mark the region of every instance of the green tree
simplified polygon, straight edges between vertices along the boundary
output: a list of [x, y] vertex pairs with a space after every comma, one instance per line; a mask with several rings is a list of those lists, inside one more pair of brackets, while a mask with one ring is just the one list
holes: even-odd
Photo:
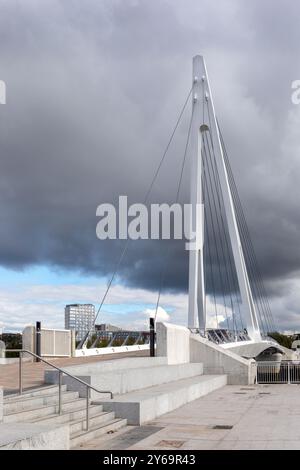
[[268, 335], [280, 344], [280, 345], [289, 349], [291, 349], [292, 344], [293, 340], [293, 337], [288, 335], [285, 335], [281, 333], [277, 332], [268, 333], [270, 334]]

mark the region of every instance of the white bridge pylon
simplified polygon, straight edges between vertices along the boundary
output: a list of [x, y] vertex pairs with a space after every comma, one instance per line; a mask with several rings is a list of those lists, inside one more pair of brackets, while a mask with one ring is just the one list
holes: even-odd
[[[220, 182], [229, 234], [241, 298], [241, 312], [249, 337], [255, 341], [261, 341], [261, 335], [257, 315], [245, 262], [244, 256], [239, 233], [233, 200], [231, 193], [216, 116], [204, 58], [198, 55], [193, 58], [193, 103], [190, 144], [191, 160], [191, 186], [190, 193], [192, 213], [191, 218], [191, 227], [196, 234], [194, 248], [189, 253], [189, 295], [188, 328], [198, 328], [204, 333], [206, 328], [206, 320], [204, 270], [204, 247], [205, 243], [204, 232], [204, 208], [202, 198], [202, 164], [201, 149], [203, 132], [210, 132], [213, 145]], [[199, 206], [203, 210], [198, 210]]]

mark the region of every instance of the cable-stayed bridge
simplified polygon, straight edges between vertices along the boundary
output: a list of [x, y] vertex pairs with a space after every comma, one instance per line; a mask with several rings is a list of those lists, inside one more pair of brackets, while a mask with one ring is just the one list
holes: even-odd
[[[148, 203], [150, 195], [188, 104], [192, 101], [191, 111], [175, 201], [179, 201], [184, 169], [188, 154], [191, 162], [190, 183], [190, 233], [195, 233], [189, 251], [188, 298], [187, 324], [189, 328], [216, 343], [240, 348], [242, 343], [249, 350], [249, 345], [260, 344], [255, 353], [271, 347], [277, 349], [278, 345], [267, 336], [276, 330], [259, 266], [254, 250], [244, 212], [231, 167], [223, 135], [215, 110], [211, 89], [204, 58], [198, 54], [193, 59], [192, 85], [144, 198], [144, 204]], [[127, 238], [99, 306], [95, 321], [100, 314], [117, 273], [132, 241]], [[159, 274], [160, 284], [156, 306], [156, 318], [168, 268], [164, 266]], [[86, 344], [90, 331], [79, 345], [79, 349]]]
[[[193, 226], [196, 227], [196, 249], [189, 252], [189, 303], [188, 324], [190, 328], [199, 328], [200, 333], [207, 335], [212, 339], [217, 337], [222, 342], [237, 342], [241, 340], [260, 343], [270, 332], [276, 331], [268, 300], [251, 240], [243, 209], [234, 179], [220, 126], [216, 116], [212, 94], [204, 59], [201, 55], [193, 58], [193, 75], [191, 141], [192, 166], [191, 177], [191, 204], [194, 209], [192, 219]], [[207, 304], [208, 292], [213, 302], [216, 328], [209, 331], [207, 327]], [[197, 203], [203, 207], [202, 211], [195, 211]], [[232, 334], [220, 331], [220, 319], [224, 330]], [[227, 336], [227, 341], [222, 341], [222, 336]], [[224, 306], [220, 310], [220, 299]]]
[[[176, 424], [176, 440], [181, 431], [183, 446], [189, 431], [193, 439], [198, 427], [202, 442], [195, 443], [202, 449], [213, 429], [224, 431], [236, 427], [235, 434], [239, 438], [241, 417], [234, 416], [237, 395], [246, 395], [243, 415], [248, 418], [249, 411], [256, 409], [258, 400], [261, 396], [274, 394], [270, 401], [266, 401], [259, 411], [269, 425], [267, 430], [274, 441], [273, 428], [277, 426], [278, 391], [259, 392], [259, 384], [300, 384], [300, 363], [292, 357], [293, 351], [281, 347], [267, 335], [276, 329], [233, 175], [220, 126], [217, 119], [204, 58], [196, 55], [193, 60], [192, 85], [163, 154], [145, 195], [144, 203], [148, 203], [153, 187], [190, 99], [192, 107], [175, 199], [178, 203], [187, 154], [191, 160], [190, 185], [189, 241], [188, 308], [185, 327], [157, 321], [156, 358], [154, 352], [153, 331], [143, 332], [146, 340], [150, 336], [150, 352], [141, 350], [141, 354], [106, 361], [101, 358], [90, 358], [97, 341], [89, 330], [75, 352], [85, 357], [68, 359], [62, 368], [29, 349], [9, 350], [19, 354], [19, 366], [12, 371], [13, 382], [18, 377], [19, 395], [0, 396], [1, 433], [0, 448], [45, 448], [48, 439], [53, 448], [82, 448], [85, 444], [123, 428], [128, 424], [136, 426], [155, 422], [160, 416], [182, 409], [171, 418], [171, 429]], [[26, 354], [38, 360], [34, 365], [48, 367], [44, 372], [44, 388], [24, 390], [24, 378], [22, 358]], [[125, 242], [99, 306], [95, 321], [99, 315], [129, 247], [134, 241], [128, 238]], [[286, 394], [291, 398], [290, 416], [294, 410], [295, 390], [283, 388], [283, 423], [281, 434], [285, 442], [290, 435], [286, 429]], [[120, 340], [125, 347], [130, 337], [138, 344], [142, 338], [140, 332], [118, 331], [109, 340], [106, 354], [115, 340]], [[212, 396], [211, 415], [207, 414], [207, 400], [189, 408], [189, 415], [182, 407], [212, 392], [219, 392], [218, 399]], [[160, 282], [156, 305], [156, 320], [168, 267], [164, 265], [158, 275]], [[155, 436], [155, 448], [162, 443], [174, 443], [173, 429], [164, 431], [172, 440], [159, 441]], [[245, 418], [246, 438], [249, 441], [249, 424], [257, 422], [250, 416], [250, 421]], [[19, 443], [25, 421], [27, 443]], [[36, 425], [43, 423], [42, 434], [39, 442]], [[259, 429], [255, 427], [252, 439], [256, 442]], [[54, 440], [53, 423], [59, 427]], [[208, 417], [210, 422], [218, 420], [214, 426], [207, 426]], [[255, 405], [249, 406], [249, 399], [255, 400]], [[87, 353], [86, 345], [88, 340], [91, 347]], [[37, 371], [29, 364], [32, 374]], [[227, 384], [237, 388], [225, 389]], [[31, 331], [29, 335], [31, 341], [34, 336]], [[222, 433], [221, 441], [227, 443]], [[228, 409], [231, 420], [228, 425]], [[3, 383], [7, 389], [7, 378]]]

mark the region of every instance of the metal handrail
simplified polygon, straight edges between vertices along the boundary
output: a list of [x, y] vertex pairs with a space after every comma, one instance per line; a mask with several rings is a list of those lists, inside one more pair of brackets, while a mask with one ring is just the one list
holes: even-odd
[[22, 395], [23, 391], [23, 382], [22, 363], [23, 353], [26, 353], [36, 358], [50, 366], [59, 371], [59, 399], [58, 414], [61, 415], [62, 413], [62, 378], [63, 374], [64, 374], [70, 377], [85, 386], [86, 386], [86, 430], [90, 429], [89, 428], [89, 407], [90, 389], [98, 393], [109, 394], [112, 400], [113, 398], [113, 393], [110, 391], [102, 391], [87, 383], [75, 376], [71, 374], [63, 369], [58, 367], [46, 360], [40, 356], [28, 350], [24, 349], [8, 349], [4, 352], [15, 352], [19, 353], [19, 395]]

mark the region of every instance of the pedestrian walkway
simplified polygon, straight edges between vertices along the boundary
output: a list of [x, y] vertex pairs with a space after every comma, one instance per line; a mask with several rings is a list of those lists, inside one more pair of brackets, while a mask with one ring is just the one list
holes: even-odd
[[[95, 356], [72, 358], [44, 358], [58, 367], [65, 367], [69, 366], [95, 362], [119, 359], [125, 357], [149, 356], [149, 351], [136, 351], [134, 352], [114, 354], [109, 354], [101, 356]], [[44, 382], [44, 373], [45, 369], [51, 369], [51, 367], [42, 362], [37, 363], [35, 362], [27, 362], [23, 361], [23, 389], [41, 386]], [[0, 365], [0, 387], [3, 387], [5, 393], [15, 391], [17, 391], [19, 383], [18, 384], [19, 376], [19, 363], [13, 363], [15, 364]]]
[[259, 385], [257, 386], [226, 386], [160, 417], [141, 427], [127, 427], [108, 439], [96, 439], [81, 447], [81, 449], [134, 450], [199, 450], [292, 449], [300, 450], [300, 389], [299, 385]]

